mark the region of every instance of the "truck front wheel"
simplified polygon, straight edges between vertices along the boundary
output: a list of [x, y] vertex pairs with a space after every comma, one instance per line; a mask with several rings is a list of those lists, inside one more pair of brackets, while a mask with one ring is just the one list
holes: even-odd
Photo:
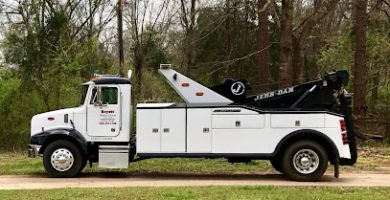
[[328, 165], [328, 156], [323, 146], [313, 141], [309, 140], [303, 140], [294, 143], [287, 148], [282, 158], [282, 169], [285, 174], [291, 179], [297, 181], [316, 181], [322, 177], [326, 170]]
[[65, 178], [76, 177], [80, 173], [83, 168], [86, 159], [82, 155], [78, 147], [73, 143], [69, 141], [65, 140], [58, 140], [48, 145], [43, 154], [43, 163], [46, 171], [50, 176], [55, 177], [60, 177]]

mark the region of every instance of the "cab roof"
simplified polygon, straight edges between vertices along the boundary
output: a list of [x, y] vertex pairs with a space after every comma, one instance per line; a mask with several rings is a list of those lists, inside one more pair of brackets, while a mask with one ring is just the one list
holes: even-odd
[[98, 84], [96, 85], [103, 84], [131, 84], [130, 80], [125, 78], [117, 77], [100, 77], [98, 78], [93, 79], [90, 81], [86, 82], [81, 85], [83, 85]]
[[98, 79], [92, 80], [95, 84], [131, 84], [130, 80], [126, 78], [116, 77], [103, 77]]

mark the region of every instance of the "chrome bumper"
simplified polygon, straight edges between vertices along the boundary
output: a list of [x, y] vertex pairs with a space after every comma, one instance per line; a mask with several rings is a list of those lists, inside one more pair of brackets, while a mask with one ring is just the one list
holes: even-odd
[[39, 153], [39, 151], [41, 147], [41, 145], [30, 144], [29, 146], [28, 157], [33, 158], [38, 156], [42, 156]]

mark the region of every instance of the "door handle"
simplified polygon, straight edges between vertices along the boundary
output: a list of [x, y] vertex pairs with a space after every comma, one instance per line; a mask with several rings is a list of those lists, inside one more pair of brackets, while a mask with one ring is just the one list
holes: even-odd
[[236, 121], [235, 123], [236, 127], [240, 127], [241, 126], [241, 122], [240, 121]]
[[169, 128], [164, 128], [163, 131], [165, 133], [169, 133]]
[[152, 131], [154, 133], [158, 133], [158, 129], [157, 128], [153, 128]]

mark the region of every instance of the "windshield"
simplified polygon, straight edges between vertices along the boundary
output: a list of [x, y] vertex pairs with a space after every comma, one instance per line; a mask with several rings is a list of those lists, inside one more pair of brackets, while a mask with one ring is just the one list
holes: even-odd
[[82, 91], [82, 93], [79, 105], [83, 105], [85, 101], [85, 100], [88, 90], [89, 85], [82, 85], [81, 93]]

